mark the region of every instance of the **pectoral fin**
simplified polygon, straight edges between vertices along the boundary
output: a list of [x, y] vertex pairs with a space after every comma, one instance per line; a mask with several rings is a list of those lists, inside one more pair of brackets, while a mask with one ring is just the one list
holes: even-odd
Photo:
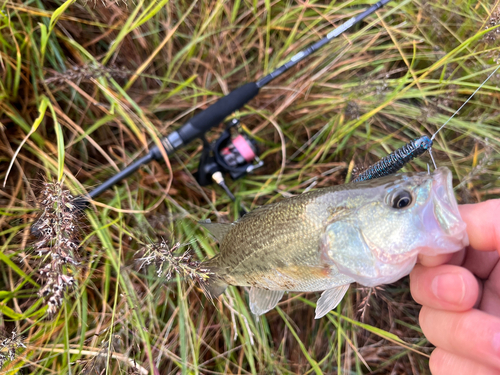
[[317, 302], [317, 306], [315, 312], [315, 319], [319, 319], [335, 308], [340, 302], [346, 293], [348, 289], [350, 284], [346, 284], [331, 289], [325, 290]]
[[284, 291], [272, 290], [267, 290], [254, 287], [251, 287], [249, 295], [250, 301], [249, 303], [252, 313], [258, 316], [264, 314], [274, 308], [282, 298]]

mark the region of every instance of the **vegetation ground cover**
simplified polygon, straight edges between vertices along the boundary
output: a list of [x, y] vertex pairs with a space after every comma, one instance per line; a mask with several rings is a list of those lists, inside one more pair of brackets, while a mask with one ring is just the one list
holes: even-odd
[[[217, 186], [200, 187], [193, 178], [200, 156], [202, 142], [194, 142], [163, 163], [153, 162], [97, 199], [83, 216], [66, 209], [65, 233], [71, 231], [76, 248], [63, 237], [52, 237], [49, 247], [30, 235], [30, 228], [42, 209], [73, 200], [62, 191], [46, 191], [46, 182], [60, 181], [73, 196], [84, 193], [145, 153], [149, 145], [234, 88], [264, 76], [297, 52], [370, 5], [366, 1], [185, 1], [176, 0], [104, 2], [11, 0], [0, 3], [0, 176], [3, 183], [16, 150], [21, 147], [0, 194], [0, 330], [0, 373], [13, 374], [149, 374], [427, 374], [430, 346], [418, 327], [418, 305], [411, 299], [407, 279], [373, 291], [354, 284], [338, 308], [321, 320], [314, 320], [314, 306], [319, 294], [289, 293], [276, 309], [255, 321], [248, 308], [246, 290], [234, 287], [212, 304], [197, 286], [174, 274], [169, 280], [154, 262], [145, 267], [143, 246], [163, 239], [171, 246], [178, 242], [180, 253], [190, 248], [195, 259], [204, 259], [217, 253], [217, 244], [196, 222], [206, 218], [231, 221], [238, 217], [238, 204], [251, 208], [312, 189], [348, 182], [356, 168], [367, 166], [422, 134], [433, 134], [499, 64], [500, 14], [497, 1], [398, 0], [391, 3], [268, 86], [235, 116], [241, 119], [245, 130], [259, 142], [265, 166], [240, 180], [227, 182], [238, 200], [233, 204]], [[480, 201], [500, 196], [499, 74], [497, 72], [435, 140], [436, 164], [452, 169], [459, 203]], [[430, 160], [428, 154], [407, 166], [405, 171], [426, 170]], [[74, 261], [53, 263], [55, 251], [60, 260], [69, 255]], [[214, 141], [222, 130], [220, 126], [206, 136]]]

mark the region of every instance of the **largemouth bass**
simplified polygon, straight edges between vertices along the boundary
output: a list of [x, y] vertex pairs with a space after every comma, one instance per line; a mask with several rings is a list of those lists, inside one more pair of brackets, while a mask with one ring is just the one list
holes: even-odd
[[306, 292], [323, 291], [316, 308], [316, 318], [320, 318], [334, 308], [342, 299], [351, 283], [357, 282], [365, 286], [374, 286], [394, 282], [410, 273], [416, 262], [418, 254], [433, 255], [458, 251], [468, 244], [466, 225], [461, 219], [452, 186], [452, 174], [447, 168], [438, 168], [432, 173], [401, 173], [372, 180], [320, 189], [257, 208], [232, 224], [202, 223], [220, 242], [220, 254], [202, 263], [202, 267], [218, 276], [208, 281], [206, 286], [211, 297], [218, 297], [229, 285], [250, 286], [250, 307], [253, 314], [260, 315], [274, 308], [286, 291]]

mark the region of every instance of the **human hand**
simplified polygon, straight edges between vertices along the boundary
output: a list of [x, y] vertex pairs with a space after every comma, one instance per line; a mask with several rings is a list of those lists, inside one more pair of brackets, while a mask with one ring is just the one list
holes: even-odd
[[470, 244], [468, 248], [452, 255], [442, 255], [434, 257], [421, 257], [410, 275], [410, 285], [413, 299], [423, 305], [419, 318], [421, 327], [428, 340], [437, 347], [433, 352], [430, 359], [430, 368], [433, 375], [487, 375], [500, 374], [500, 264], [499, 260], [500, 246], [500, 199], [474, 204], [459, 206], [461, 216], [466, 223]]

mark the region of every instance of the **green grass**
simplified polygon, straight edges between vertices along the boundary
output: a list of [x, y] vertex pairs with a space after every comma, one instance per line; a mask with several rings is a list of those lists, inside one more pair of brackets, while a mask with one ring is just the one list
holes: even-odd
[[[24, 335], [27, 348], [0, 370], [7, 374], [83, 374], [85, 366], [96, 365], [107, 374], [121, 374], [132, 368], [150, 374], [427, 374], [430, 346], [418, 327], [418, 305], [412, 301], [406, 279], [373, 294], [353, 285], [339, 307], [325, 318], [314, 321], [314, 306], [319, 294], [287, 294], [277, 308], [256, 321], [249, 311], [245, 289], [233, 287], [212, 306], [199, 288], [177, 278], [167, 281], [157, 277], [154, 267], [138, 269], [138, 250], [147, 242], [163, 238], [188, 244], [201, 260], [218, 252], [216, 244], [196, 222], [207, 217], [235, 220], [239, 210], [217, 186], [201, 187], [194, 180], [202, 144], [194, 142], [164, 164], [155, 161], [97, 199], [82, 221], [81, 266], [66, 269], [78, 282], [53, 319], [46, 318], [47, 303], [39, 298], [41, 258], [31, 251], [35, 239], [29, 236], [30, 225], [38, 213], [34, 207], [43, 180], [61, 180], [76, 195], [91, 189], [143, 154], [150, 144], [183, 124], [190, 116], [241, 84], [258, 79], [281, 64], [294, 53], [367, 7], [366, 1], [317, 2], [223, 1], [182, 2], [176, 0], [96, 3], [18, 0], [1, 2], [0, 29], [0, 175], [2, 183], [15, 150], [23, 144], [0, 195], [0, 329]], [[260, 143], [265, 166], [241, 180], [227, 182], [239, 201], [250, 208], [302, 192], [313, 184], [315, 188], [342, 184], [352, 168], [371, 164], [415, 137], [436, 131], [496, 67], [500, 57], [500, 27], [486, 34], [486, 28], [500, 25], [498, 2], [395, 0], [263, 89], [257, 97], [236, 114]], [[437, 137], [434, 154], [440, 166], [447, 166], [454, 172], [457, 197], [462, 204], [500, 196], [500, 133], [499, 122], [500, 76], [498, 72]], [[431, 159], [426, 155], [407, 166], [406, 171], [425, 170]], [[211, 141], [223, 130], [221, 126], [207, 135]], [[369, 296], [363, 315], [358, 311]]]

